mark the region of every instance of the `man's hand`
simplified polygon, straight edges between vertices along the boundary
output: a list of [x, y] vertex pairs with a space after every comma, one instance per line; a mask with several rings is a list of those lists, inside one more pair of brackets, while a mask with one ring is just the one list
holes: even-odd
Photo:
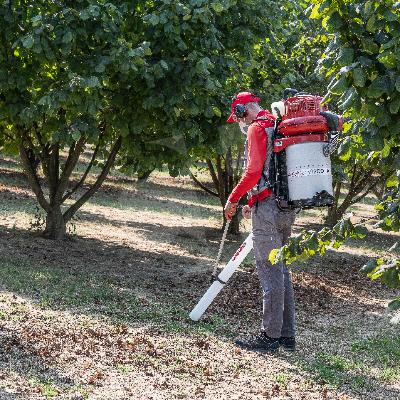
[[242, 216], [247, 219], [251, 219], [251, 208], [247, 205], [243, 207], [242, 212]]
[[232, 218], [236, 213], [236, 203], [232, 203], [228, 201], [225, 206], [225, 217], [228, 219], [232, 219]]

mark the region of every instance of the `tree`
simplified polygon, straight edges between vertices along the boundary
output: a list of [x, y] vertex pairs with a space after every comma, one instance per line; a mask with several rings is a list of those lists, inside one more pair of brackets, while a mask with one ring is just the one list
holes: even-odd
[[[196, 176], [191, 173], [192, 178], [196, 183], [200, 187], [207, 192], [219, 198], [223, 209], [230, 194], [239, 181], [241, 177], [243, 169], [243, 149], [245, 138], [238, 128], [236, 124], [226, 124], [219, 128], [220, 136], [220, 142], [223, 149], [224, 153], [207, 148], [202, 149], [201, 155], [206, 161], [208, 171], [212, 179], [214, 191], [209, 189], [196, 179]], [[229, 233], [235, 234], [239, 233], [239, 224], [240, 216], [236, 213], [230, 222]], [[247, 203], [246, 195], [240, 199], [239, 203], [243, 205]], [[224, 224], [225, 226], [226, 220], [223, 212]]]
[[[126, 74], [139, 74], [144, 65], [144, 56], [149, 52], [147, 43], [127, 42], [124, 36], [123, 12], [111, 3], [100, 2], [92, 3], [69, 2], [79, 8], [49, 1], [36, 1], [32, 4], [8, 1], [0, 7], [1, 22], [0, 83], [0, 144], [4, 146], [3, 151], [20, 155], [26, 175], [40, 205], [46, 212], [46, 236], [53, 238], [63, 238], [66, 231], [66, 224], [80, 207], [97, 191], [112, 166], [121, 146], [123, 137], [128, 134], [128, 127], [119, 116], [127, 109], [116, 111], [123, 101], [118, 91]], [[98, 155], [105, 161], [97, 164], [101, 167], [101, 173], [89, 190], [63, 212], [61, 206], [80, 188]], [[69, 189], [68, 185], [80, 155], [88, 145], [93, 149], [93, 157], [82, 179]], [[37, 167], [39, 162], [46, 180], [47, 188], [39, 181]]]
[[[351, 160], [354, 171], [361, 167], [367, 170], [372, 166], [377, 166], [387, 177], [391, 170], [399, 170], [400, 118], [399, 112], [400, 106], [400, 18], [399, 4], [391, 0], [380, 2], [355, 0], [351, 2], [342, 0], [323, 2], [318, 0], [314, 2], [312, 17], [323, 20], [331, 39], [320, 61], [319, 72], [330, 78], [329, 91], [324, 100], [328, 101], [335, 95], [340, 95], [339, 108], [351, 116], [354, 122], [342, 141], [339, 150], [339, 157], [344, 161]], [[356, 238], [365, 236], [367, 229], [362, 225], [355, 226], [346, 218], [336, 224], [333, 230], [324, 229], [318, 232], [305, 231], [296, 237], [291, 238], [288, 246], [272, 252], [269, 258], [274, 262], [279, 259], [304, 260], [317, 252], [323, 255], [327, 245], [333, 244], [337, 249], [346, 237], [351, 236]], [[391, 287], [398, 287], [400, 283], [400, 262], [393, 258], [383, 259], [372, 260], [360, 270], [374, 279], [378, 278]], [[387, 231], [399, 229], [399, 207], [398, 190], [387, 195], [378, 207], [381, 220], [375, 227], [380, 227]], [[385, 181], [386, 187], [398, 187], [398, 179], [396, 174], [390, 174]], [[390, 303], [389, 309], [394, 310], [400, 308], [400, 298]], [[397, 251], [398, 243], [389, 250]]]
[[[195, 0], [185, 5], [175, 0], [153, 1], [106, 1], [76, 0], [64, 4], [47, 0], [36, 0], [28, 5], [23, 1], [6, 2], [1, 6], [0, 105], [0, 142], [6, 152], [19, 153], [26, 173], [40, 205], [46, 212], [46, 235], [61, 239], [66, 233], [66, 224], [83, 203], [97, 191], [120, 152], [118, 164], [122, 172], [137, 171], [139, 175], [167, 163], [174, 177], [191, 162], [193, 149], [200, 146], [210, 146], [218, 150], [218, 129], [222, 110], [228, 105], [231, 88], [247, 84], [247, 72], [258, 66], [253, 61], [254, 43], [263, 43], [266, 48], [278, 38], [285, 37], [278, 19], [293, 8], [290, 1], [285, 8], [265, 0], [255, 6], [250, 2]], [[98, 165], [102, 170], [95, 184], [73, 204], [62, 212], [62, 206], [81, 185], [92, 165]], [[93, 151], [93, 158], [81, 181], [70, 189], [71, 175], [81, 153], [89, 145]], [[39, 163], [46, 180], [46, 188], [41, 184], [36, 171]], [[173, 148], [179, 141], [184, 143], [185, 153]]]
[[[235, 144], [221, 137], [230, 107], [232, 96], [240, 90], [250, 90], [260, 94], [263, 102], [276, 101], [276, 95], [280, 96], [282, 91], [281, 80], [290, 71], [285, 65], [286, 54], [280, 52], [281, 43], [285, 43], [298, 9], [296, 2], [273, 3], [268, 1], [250, 2], [223, 1], [219, 3], [198, 0], [184, 7], [183, 18], [170, 18], [176, 11], [176, 1], [155, 2], [153, 7], [147, 11], [152, 15], [144, 18], [150, 27], [144, 32], [145, 40], [151, 42], [152, 55], [146, 58], [146, 63], [156, 71], [144, 80], [136, 80], [131, 86], [145, 98], [139, 119], [142, 138], [138, 139], [135, 131], [120, 161], [124, 173], [128, 174], [136, 172], [140, 174], [167, 164], [171, 175], [189, 174], [188, 168], [198, 160], [207, 160], [215, 188], [214, 194], [219, 196], [223, 207], [238, 177], [233, 175], [232, 159]], [[231, 225], [231, 230], [237, 233], [238, 227], [236, 220]], [[263, 87], [267, 87], [268, 93], [261, 93]]]

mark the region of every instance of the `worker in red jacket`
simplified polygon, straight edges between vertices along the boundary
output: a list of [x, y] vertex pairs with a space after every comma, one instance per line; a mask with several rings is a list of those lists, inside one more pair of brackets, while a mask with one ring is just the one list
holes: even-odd
[[286, 350], [295, 350], [295, 311], [293, 286], [289, 272], [285, 262], [280, 262], [274, 265], [269, 262], [269, 254], [274, 249], [280, 248], [287, 243], [295, 218], [295, 211], [283, 211], [278, 208], [272, 189], [274, 183], [270, 168], [273, 150], [274, 117], [259, 106], [259, 97], [247, 92], [241, 92], [236, 95], [232, 102], [232, 113], [227, 121], [239, 123], [241, 131], [247, 135], [245, 146], [245, 172], [242, 178], [231, 194], [225, 207], [225, 218], [231, 218], [236, 212], [237, 201], [247, 192], [248, 196], [248, 205], [243, 208], [242, 215], [247, 218], [251, 218], [254, 244], [254, 252], [258, 275], [263, 291], [263, 314], [261, 332], [253, 336], [236, 338], [235, 343], [239, 346], [270, 353], [277, 353], [280, 347]]

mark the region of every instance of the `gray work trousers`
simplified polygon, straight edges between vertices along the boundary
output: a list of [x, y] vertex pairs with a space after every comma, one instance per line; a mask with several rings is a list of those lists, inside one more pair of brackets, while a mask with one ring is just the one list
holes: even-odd
[[280, 248], [286, 244], [291, 234], [291, 229], [295, 219], [295, 211], [281, 211], [277, 206], [274, 194], [270, 194], [267, 198], [260, 200], [257, 204], [252, 205], [252, 229], [254, 237], [254, 252], [256, 263], [258, 276], [263, 290], [263, 315], [261, 331], [266, 333], [270, 337], [274, 338], [285, 337], [290, 337], [295, 335], [295, 309], [293, 285], [286, 262], [282, 262], [272, 265], [268, 260], [270, 252], [274, 249]]

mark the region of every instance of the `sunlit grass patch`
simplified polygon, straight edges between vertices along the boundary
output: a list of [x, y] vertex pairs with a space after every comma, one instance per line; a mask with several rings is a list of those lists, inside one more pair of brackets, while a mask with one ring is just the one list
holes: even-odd
[[46, 379], [43, 379], [37, 376], [33, 375], [28, 379], [28, 383], [32, 388], [36, 388], [41, 394], [47, 398], [54, 396], [59, 396], [57, 395], [61, 392], [57, 388], [55, 384], [55, 383], [50, 380]]
[[289, 383], [292, 377], [292, 375], [288, 373], [280, 372], [282, 373], [274, 374], [272, 375], [267, 378], [273, 382], [279, 383], [281, 386], [286, 387]]
[[362, 357], [364, 359], [363, 364], [369, 363], [367, 364], [375, 365], [377, 369], [376, 376], [377, 380], [392, 382], [400, 380], [400, 340], [389, 338], [369, 338], [354, 342], [351, 345], [351, 349], [358, 357]]

